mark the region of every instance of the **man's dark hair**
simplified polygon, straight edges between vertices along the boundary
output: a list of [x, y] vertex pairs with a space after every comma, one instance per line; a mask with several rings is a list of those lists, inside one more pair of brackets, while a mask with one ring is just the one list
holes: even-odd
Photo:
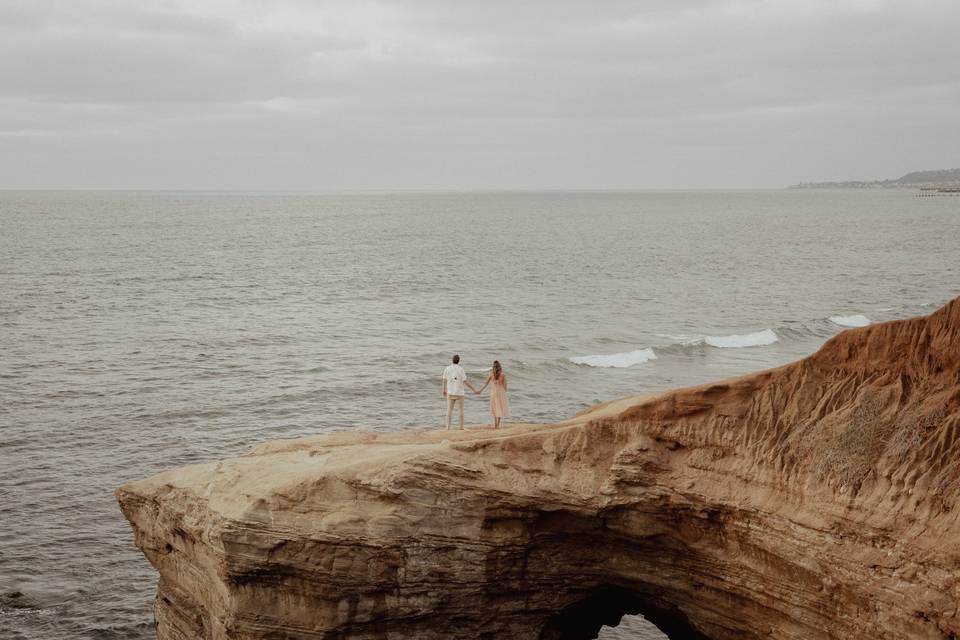
[[458, 355], [454, 355], [452, 359], [452, 361], [454, 364], [458, 364], [460, 360], [460, 356]]

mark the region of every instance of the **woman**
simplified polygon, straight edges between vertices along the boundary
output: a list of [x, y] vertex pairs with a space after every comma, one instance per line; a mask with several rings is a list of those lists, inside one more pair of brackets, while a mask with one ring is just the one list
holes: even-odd
[[481, 388], [475, 392], [478, 396], [492, 381], [490, 401], [490, 410], [494, 423], [494, 428], [500, 428], [502, 418], [509, 414], [509, 410], [507, 394], [507, 382], [506, 377], [503, 373], [501, 365], [498, 360], [494, 360], [491, 371]]

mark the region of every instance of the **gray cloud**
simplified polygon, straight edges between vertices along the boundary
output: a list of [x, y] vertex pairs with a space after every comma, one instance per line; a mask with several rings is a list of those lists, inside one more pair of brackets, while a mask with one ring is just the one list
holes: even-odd
[[713, 0], [678, 2], [458, 2], [423, 0], [393, 3], [226, 0], [148, 2], [136, 0], [0, 1], [0, 187], [354, 189], [770, 187], [801, 180], [894, 176], [912, 169], [959, 165], [960, 129], [954, 123], [959, 104], [960, 4], [940, 2]]

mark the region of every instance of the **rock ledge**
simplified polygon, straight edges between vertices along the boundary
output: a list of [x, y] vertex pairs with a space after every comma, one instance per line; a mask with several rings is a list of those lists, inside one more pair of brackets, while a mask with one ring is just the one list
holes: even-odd
[[643, 613], [676, 638], [745, 639], [957, 639], [960, 628], [960, 298], [930, 316], [845, 331], [808, 359], [746, 377], [603, 405], [563, 423], [459, 432], [351, 433], [268, 443], [239, 458], [179, 469], [121, 487], [116, 494], [140, 548], [161, 574], [155, 608], [159, 640], [234, 639], [592, 639], [602, 624], [615, 624], [624, 613]]

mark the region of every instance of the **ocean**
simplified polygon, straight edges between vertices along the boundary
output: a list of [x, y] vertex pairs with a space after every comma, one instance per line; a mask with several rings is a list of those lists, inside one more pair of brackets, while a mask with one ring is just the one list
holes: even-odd
[[[560, 420], [598, 401], [673, 388], [772, 367], [807, 355], [846, 327], [928, 313], [960, 293], [960, 198], [916, 198], [910, 190], [812, 191], [737, 192], [401, 193], [327, 195], [264, 193], [0, 192], [0, 638], [33, 640], [154, 638], [151, 607], [157, 575], [133, 545], [131, 531], [116, 505], [112, 491], [122, 483], [174, 467], [237, 455], [262, 441], [343, 430], [392, 431], [443, 425], [440, 374], [454, 352], [478, 383], [496, 357], [509, 377], [512, 420], [542, 422]], [[636, 617], [600, 634], [605, 639], [664, 637]], [[467, 421], [487, 423], [485, 399], [467, 398]]]

